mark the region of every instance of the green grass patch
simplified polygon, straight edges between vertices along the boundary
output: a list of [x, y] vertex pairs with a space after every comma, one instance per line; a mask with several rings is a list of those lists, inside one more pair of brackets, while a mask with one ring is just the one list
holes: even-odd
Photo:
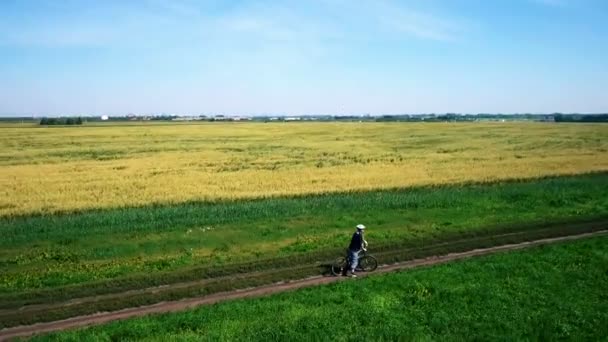
[[177, 313], [149, 316], [81, 330], [63, 332], [34, 338], [39, 341], [100, 340], [172, 340], [201, 341], [233, 340], [256, 341], [330, 340], [343, 341], [416, 340], [603, 340], [608, 334], [608, 297], [605, 291], [608, 280], [608, 236], [489, 256], [432, 267], [344, 282], [256, 299], [239, 300]]
[[[92, 282], [63, 287], [28, 291], [14, 295], [0, 297], [0, 328], [56, 320], [103, 311], [110, 311], [188, 297], [199, 296], [225, 291], [240, 289], [321, 274], [329, 275], [329, 262], [345, 251], [330, 250], [239, 264], [234, 264], [221, 267], [193, 267], [174, 272], [143, 274], [101, 282]], [[591, 232], [608, 228], [608, 218], [592, 220], [535, 226], [509, 227], [509, 233], [500, 234], [496, 232], [460, 239], [444, 235], [443, 240], [427, 241], [423, 244], [412, 241], [377, 246], [373, 253], [380, 264], [385, 264], [476, 249], [553, 237]], [[174, 284], [174, 286], [150, 287], [162, 284]], [[67, 300], [72, 298], [79, 298], [76, 302]]]
[[608, 173], [551, 178], [522, 182], [460, 185], [366, 192], [213, 203], [192, 203], [170, 206], [154, 206], [80, 212], [69, 214], [0, 219], [0, 295], [9, 297], [23, 292], [119, 279], [133, 276], [176, 272], [194, 267], [222, 267], [232, 264], [335, 250], [346, 246], [355, 224], [364, 223], [369, 226], [368, 238], [373, 246], [406, 241], [424, 242], [445, 237], [469, 236], [505, 231], [508, 227], [528, 222], [557, 221], [608, 214]]

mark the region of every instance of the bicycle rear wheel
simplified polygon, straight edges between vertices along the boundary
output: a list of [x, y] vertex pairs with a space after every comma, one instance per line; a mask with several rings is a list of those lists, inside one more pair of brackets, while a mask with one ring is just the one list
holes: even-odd
[[331, 267], [331, 271], [334, 276], [338, 276], [342, 275], [347, 265], [346, 258], [342, 257], [339, 257], [341, 258], [337, 258], [332, 264]]
[[376, 269], [378, 265], [377, 260], [372, 256], [367, 255], [362, 257], [359, 261], [359, 265], [358, 265], [360, 269], [366, 272], [370, 272], [376, 270]]

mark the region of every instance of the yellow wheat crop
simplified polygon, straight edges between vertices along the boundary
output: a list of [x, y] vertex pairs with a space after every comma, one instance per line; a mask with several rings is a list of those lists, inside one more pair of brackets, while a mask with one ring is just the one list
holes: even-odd
[[202, 124], [59, 127], [22, 127], [18, 125], [0, 126], [0, 216], [22, 215], [92, 208], [103, 208], [203, 200], [229, 199], [386, 188], [473, 181], [489, 181], [608, 170], [608, 124], [504, 123], [206, 123]]

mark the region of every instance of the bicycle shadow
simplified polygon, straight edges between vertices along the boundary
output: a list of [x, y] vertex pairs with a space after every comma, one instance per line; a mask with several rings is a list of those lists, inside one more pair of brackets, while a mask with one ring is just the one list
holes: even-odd
[[321, 275], [325, 277], [335, 277], [332, 272], [331, 270], [332, 264], [328, 262], [324, 263], [321, 263], [317, 265], [317, 269], [318, 268]]

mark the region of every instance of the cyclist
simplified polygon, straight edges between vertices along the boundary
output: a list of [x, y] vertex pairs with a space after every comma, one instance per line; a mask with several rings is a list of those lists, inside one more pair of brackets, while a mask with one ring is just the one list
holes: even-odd
[[359, 254], [362, 250], [365, 251], [368, 243], [364, 238], [364, 234], [363, 233], [366, 227], [362, 224], [358, 224], [356, 227], [356, 231], [353, 235], [348, 249], [348, 259], [349, 257], [351, 271], [350, 276], [352, 277], [356, 277], [355, 270], [358, 263]]

